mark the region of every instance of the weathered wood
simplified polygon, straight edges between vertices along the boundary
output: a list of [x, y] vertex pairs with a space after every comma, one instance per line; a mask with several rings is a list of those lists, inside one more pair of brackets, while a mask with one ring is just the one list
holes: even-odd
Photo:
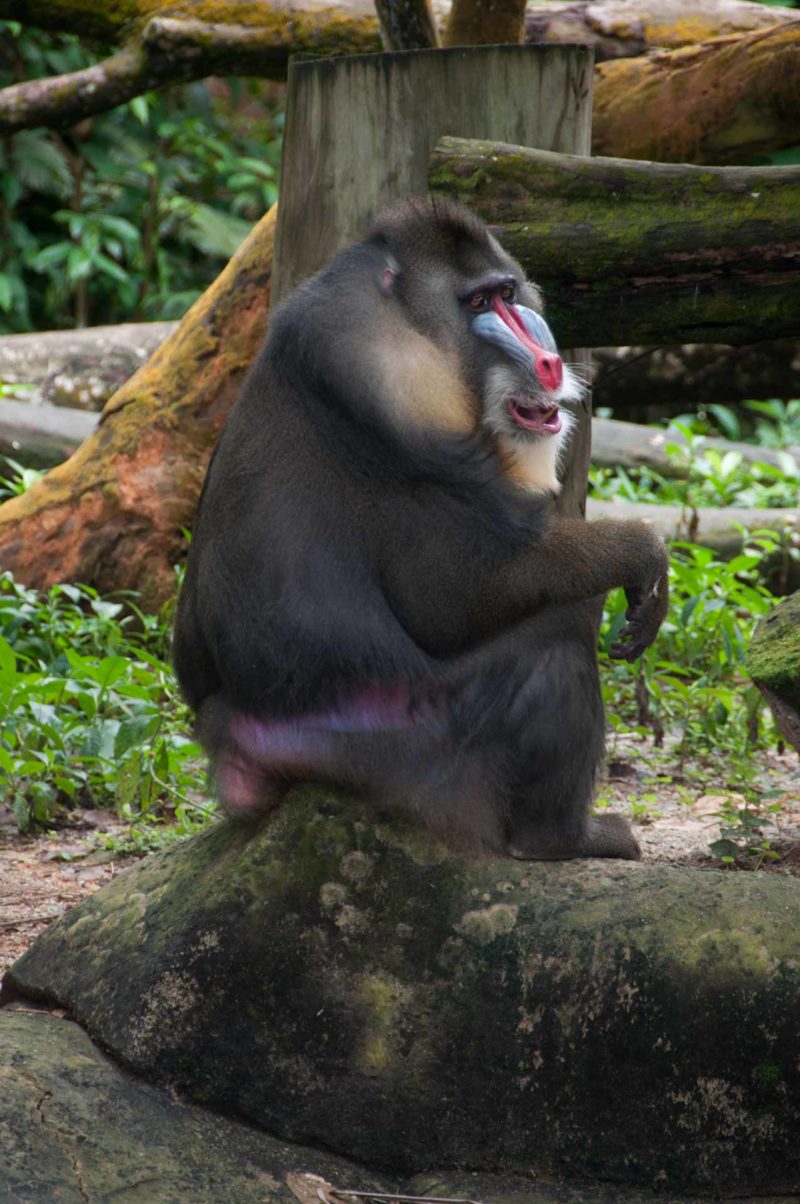
[[526, 18], [526, 41], [573, 42], [593, 45], [596, 62], [639, 55], [660, 48], [677, 48], [724, 35], [743, 33], [797, 20], [798, 14], [795, 9], [769, 6], [744, 0], [574, 0], [566, 3], [528, 3]]
[[[687, 448], [687, 440], [680, 431], [658, 429], [634, 423], [595, 417], [592, 421], [592, 463], [600, 467], [649, 468], [663, 476], [682, 478], [687, 475], [687, 466], [683, 460], [667, 456], [665, 448], [672, 445]], [[784, 453], [753, 445], [714, 437], [704, 437], [700, 446], [702, 452], [710, 450], [724, 454], [731, 452], [739, 454], [746, 463], [760, 463], [781, 468], [786, 454], [800, 466], [800, 448], [789, 449]]]
[[178, 322], [151, 322], [12, 335], [0, 337], [0, 384], [37, 384], [39, 398], [55, 404], [98, 410], [120, 385], [138, 369], [177, 326]]
[[[21, 461], [27, 466], [49, 468], [65, 460], [83, 441], [96, 426], [96, 415], [78, 410], [44, 404], [32, 404], [27, 402], [0, 400], [0, 454]], [[0, 470], [0, 475], [8, 474]]]
[[[526, 144], [586, 154], [590, 141], [592, 54], [586, 47], [536, 47], [492, 46], [415, 52], [320, 62], [293, 62], [290, 72], [276, 242], [273, 295], [277, 302], [351, 240], [361, 236], [378, 209], [407, 195], [427, 193], [428, 157], [437, 139], [445, 132], [516, 139]], [[559, 507], [572, 512], [582, 509], [588, 464], [590, 402], [588, 396], [574, 409], [579, 420], [571, 445]], [[578, 352], [570, 352], [570, 360], [586, 362]]]
[[743, 343], [800, 335], [800, 167], [710, 168], [564, 155], [521, 147], [443, 138], [432, 155], [429, 179], [432, 190], [462, 198], [495, 229], [504, 244], [543, 286], [557, 336], [564, 344], [599, 345], [717, 342]]
[[[686, 540], [711, 548], [723, 559], [729, 559], [741, 551], [743, 543], [743, 532], [769, 529], [778, 532], [783, 532], [797, 544], [800, 540], [800, 511], [796, 508], [765, 508], [753, 509], [737, 507], [718, 508], [702, 507], [692, 511], [673, 505], [598, 500], [590, 497], [587, 506], [587, 516], [591, 522], [611, 518], [624, 520], [633, 519], [646, 522], [665, 540], [679, 539]], [[796, 564], [791, 571], [796, 577], [798, 569]]]
[[670, 52], [600, 64], [598, 69], [595, 93], [593, 149], [596, 154], [613, 154], [636, 159], [702, 163], [739, 163], [760, 154], [797, 145], [800, 122], [800, 89], [796, 86], [800, 70], [800, 20], [745, 34], [725, 37]]
[[429, 0], [375, 0], [375, 6], [380, 22], [383, 46], [386, 51], [397, 51], [438, 47], [439, 43], [438, 32]]
[[587, 48], [491, 46], [368, 56], [322, 61], [294, 61], [290, 68], [275, 255], [273, 296], [276, 303], [351, 241], [361, 236], [377, 210], [402, 197], [427, 193], [428, 160], [432, 149], [443, 133], [497, 139], [581, 154], [588, 153], [590, 136], [592, 59]]

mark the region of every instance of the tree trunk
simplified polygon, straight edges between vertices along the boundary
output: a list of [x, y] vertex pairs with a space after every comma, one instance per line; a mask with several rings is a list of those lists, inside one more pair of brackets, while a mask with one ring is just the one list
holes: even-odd
[[[626, 469], [648, 467], [663, 476], [682, 478], [687, 476], [688, 461], [668, 456], [665, 449], [669, 444], [687, 448], [687, 441], [679, 431], [659, 429], [621, 421], [595, 417], [592, 422], [592, 464], [603, 467], [622, 467]], [[706, 437], [702, 440], [701, 451], [712, 450], [721, 454], [736, 453], [747, 463], [761, 463], [781, 468], [786, 454], [800, 467], [800, 449], [789, 449], [784, 453], [752, 445], [714, 437]]]
[[797, 145], [800, 126], [800, 16], [796, 21], [743, 35], [724, 37], [676, 51], [602, 64], [597, 69], [593, 126], [593, 154], [612, 154], [625, 158], [698, 163], [740, 163], [761, 154]]
[[429, 0], [374, 0], [379, 19], [384, 50], [392, 52], [436, 47], [439, 43], [438, 33]]
[[477, 44], [521, 44], [525, 38], [525, 24], [526, 0], [453, 0], [444, 41], [446, 46], [461, 46]]
[[174, 565], [183, 553], [183, 530], [191, 525], [208, 458], [245, 373], [263, 337], [269, 300], [275, 208], [259, 223], [219, 277], [150, 360], [114, 396], [103, 413], [100, 426], [72, 456], [23, 495], [0, 505], [0, 566], [31, 586], [42, 587], [67, 579], [88, 582], [105, 592], [123, 589], [141, 590], [145, 606], [156, 607], [174, 591]]
[[461, 198], [497, 231], [503, 243], [543, 287], [557, 336], [564, 345], [617, 345], [723, 341], [740, 343], [800, 335], [800, 168], [705, 168], [553, 154], [543, 151], [445, 137], [432, 154], [429, 178], [432, 190]]

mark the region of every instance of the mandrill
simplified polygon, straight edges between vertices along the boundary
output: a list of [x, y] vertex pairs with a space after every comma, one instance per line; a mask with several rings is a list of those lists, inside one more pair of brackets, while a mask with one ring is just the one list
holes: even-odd
[[458, 847], [528, 859], [639, 856], [629, 825], [621, 816], [590, 814], [595, 777], [604, 749], [604, 722], [596, 660], [597, 627], [604, 593], [619, 585], [627, 592], [628, 620], [613, 654], [631, 661], [653, 641], [667, 607], [667, 561], [662, 542], [641, 523], [554, 517], [549, 504], [570, 419], [560, 406], [579, 397], [580, 387], [560, 357], [537, 291], [480, 220], [453, 202], [409, 202], [381, 216], [365, 239], [345, 249], [282, 305], [214, 453], [202, 495], [175, 631], [175, 669], [212, 764], [222, 807], [231, 815], [257, 815], [275, 805], [296, 781], [323, 779], [364, 795], [379, 809], [403, 809]]

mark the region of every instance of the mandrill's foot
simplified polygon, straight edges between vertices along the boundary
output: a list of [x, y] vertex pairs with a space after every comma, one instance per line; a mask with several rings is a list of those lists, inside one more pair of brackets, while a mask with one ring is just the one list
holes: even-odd
[[230, 819], [246, 819], [254, 823], [278, 806], [291, 785], [289, 781], [278, 779], [264, 772], [255, 764], [244, 757], [234, 748], [226, 748], [219, 751], [214, 767], [214, 775], [220, 807]]
[[612, 813], [606, 813], [589, 817], [583, 847], [579, 856], [628, 859], [638, 861], [641, 857], [640, 847], [631, 829], [630, 823], [624, 816]]
[[523, 840], [518, 839], [516, 834], [508, 843], [506, 851], [509, 856], [523, 860], [563, 860], [587, 857], [615, 858], [637, 860], [641, 858], [641, 851], [628, 822], [622, 815], [604, 814], [599, 816], [589, 815], [584, 832], [574, 839], [537, 839], [534, 831]]

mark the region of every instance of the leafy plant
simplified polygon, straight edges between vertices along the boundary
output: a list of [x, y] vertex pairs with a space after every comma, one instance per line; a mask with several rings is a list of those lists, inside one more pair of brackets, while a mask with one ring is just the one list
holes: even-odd
[[0, 502], [6, 498], [23, 494], [38, 480], [44, 475], [43, 471], [30, 467], [26, 467], [9, 457], [0, 457], [0, 474], [4, 471], [1, 466], [5, 465], [8, 476], [0, 475]]
[[22, 830], [51, 822], [60, 807], [69, 804], [116, 810], [139, 837], [169, 817], [177, 834], [190, 832], [206, 821], [209, 806], [203, 799], [202, 752], [187, 734], [189, 714], [179, 698], [170, 666], [166, 663], [168, 616], [145, 616], [131, 602], [104, 600], [91, 588], [63, 584], [41, 593], [18, 585], [8, 573], [0, 575], [0, 787]]
[[[0, 333], [135, 319], [179, 317], [213, 279], [255, 222], [276, 199], [281, 116], [274, 87], [258, 82], [214, 81], [213, 85], [195, 83], [147, 95], [63, 131], [20, 131], [0, 144]], [[75, 37], [41, 31], [9, 21], [0, 22], [0, 86], [85, 67], [106, 53], [101, 46], [93, 56]]]
[[686, 442], [667, 443], [664, 450], [670, 462], [682, 475], [666, 477], [649, 468], [593, 468], [590, 473], [591, 495], [608, 500], [670, 503], [692, 510], [702, 506], [721, 507], [734, 505], [754, 508], [795, 506], [800, 492], [800, 469], [795, 458], [786, 452], [779, 453], [780, 465], [745, 460], [740, 451], [722, 451], [705, 446], [704, 436], [698, 435], [692, 425], [681, 420], [673, 420], [669, 427], [680, 432]]
[[670, 610], [654, 645], [635, 667], [609, 659], [608, 652], [625, 620], [625, 600], [621, 590], [609, 596], [601, 639], [604, 691], [610, 725], [617, 730], [636, 730], [653, 735], [659, 744], [667, 731], [676, 739], [675, 758], [680, 766], [689, 756], [720, 754], [743, 759], [755, 745], [776, 739], [770, 721], [764, 717], [761, 696], [744, 671], [745, 654], [756, 622], [773, 607], [775, 599], [759, 578], [759, 562], [779, 546], [776, 534], [765, 531], [748, 535], [741, 554], [728, 562], [719, 560], [710, 549], [687, 543], [675, 543], [670, 551]]

